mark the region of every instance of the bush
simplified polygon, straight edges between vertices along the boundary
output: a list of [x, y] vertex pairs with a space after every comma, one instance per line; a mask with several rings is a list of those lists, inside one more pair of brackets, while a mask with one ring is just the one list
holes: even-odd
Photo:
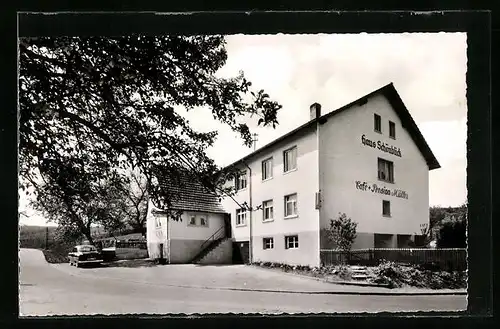
[[338, 249], [344, 251], [350, 251], [353, 244], [357, 236], [356, 232], [357, 228], [357, 223], [353, 221], [344, 213], [339, 213], [339, 217], [330, 220], [330, 227], [328, 230], [328, 235], [330, 240], [334, 245]]
[[68, 254], [72, 249], [74, 244], [54, 243], [50, 248], [49, 250], [42, 249], [43, 255], [44, 253], [45, 258], [48, 263], [64, 263], [69, 261], [68, 258]]
[[380, 265], [374, 270], [375, 277], [373, 280], [374, 283], [385, 284], [392, 288], [401, 286], [401, 283], [404, 279], [403, 275], [403, 271], [400, 265], [396, 263], [388, 261], [382, 261]]
[[465, 271], [446, 272], [448, 271], [433, 271], [428, 269], [423, 266], [405, 265], [383, 260], [377, 268], [373, 271], [374, 277], [371, 281], [375, 283], [386, 284], [393, 288], [397, 288], [405, 286], [409, 286], [421, 288], [442, 289], [450, 289], [465, 288], [467, 284], [466, 275]]
[[342, 265], [338, 265], [334, 268], [333, 273], [337, 275], [342, 279], [345, 280], [351, 280], [352, 278], [352, 272], [349, 266]]
[[466, 231], [466, 220], [464, 215], [463, 217], [456, 219], [449, 219], [444, 221], [441, 226], [438, 233], [437, 246], [439, 248], [466, 248], [467, 244]]

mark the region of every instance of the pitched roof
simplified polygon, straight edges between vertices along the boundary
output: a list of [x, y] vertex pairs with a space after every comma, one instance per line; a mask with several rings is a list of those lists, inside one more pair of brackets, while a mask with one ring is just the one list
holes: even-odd
[[411, 137], [425, 159], [428, 166], [429, 170], [437, 169], [441, 167], [438, 161], [431, 150], [396, 90], [392, 82], [340, 108], [324, 115], [319, 118], [311, 120], [286, 134], [267, 144], [228, 166], [226, 167], [230, 167], [248, 159], [286, 139], [287, 138], [314, 126], [317, 120], [321, 124], [325, 123], [330, 118], [351, 108], [356, 104], [365, 102], [368, 99], [378, 94], [383, 94], [388, 100], [400, 119], [404, 128], [408, 131]]
[[179, 176], [178, 179], [171, 178], [167, 178], [161, 183], [162, 187], [172, 196], [171, 204], [172, 202], [171, 210], [197, 211], [211, 213], [225, 213], [217, 195], [209, 191], [200, 183], [198, 179], [190, 174], [184, 173]]

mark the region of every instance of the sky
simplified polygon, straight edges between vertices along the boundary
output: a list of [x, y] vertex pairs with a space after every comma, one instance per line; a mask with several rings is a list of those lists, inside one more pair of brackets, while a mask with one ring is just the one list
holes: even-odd
[[[457, 206], [466, 201], [466, 145], [467, 127], [466, 78], [467, 62], [465, 33], [442, 33], [357, 34], [261, 35], [231, 35], [226, 37], [228, 60], [217, 74], [222, 77], [236, 76], [241, 69], [256, 90], [263, 89], [283, 106], [278, 115], [279, 124], [276, 129], [268, 127], [257, 127], [255, 118], [248, 122], [250, 129], [258, 134], [257, 148], [262, 146], [303, 124], [309, 120], [309, 106], [315, 102], [322, 104], [322, 114], [332, 111], [385, 85], [392, 82], [436, 157], [441, 165], [440, 169], [429, 171], [429, 193], [430, 205]], [[207, 109], [196, 109], [186, 114], [193, 127], [202, 131], [219, 130], [218, 140], [208, 153], [220, 166], [228, 165], [254, 150], [243, 146], [241, 138], [224, 126], [215, 122]], [[20, 221], [30, 225], [44, 225], [46, 221], [30, 212], [30, 219]]]

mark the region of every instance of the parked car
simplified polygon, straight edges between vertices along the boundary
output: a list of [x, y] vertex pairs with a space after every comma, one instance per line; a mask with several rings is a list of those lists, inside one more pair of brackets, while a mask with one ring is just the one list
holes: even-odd
[[98, 251], [96, 247], [92, 245], [76, 245], [68, 255], [70, 265], [74, 265], [77, 267], [84, 264], [98, 264], [102, 263], [103, 259], [102, 254]]

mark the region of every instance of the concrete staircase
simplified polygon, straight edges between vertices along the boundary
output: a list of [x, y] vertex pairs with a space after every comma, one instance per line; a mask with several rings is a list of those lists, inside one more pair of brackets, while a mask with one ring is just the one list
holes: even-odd
[[367, 268], [364, 266], [350, 266], [351, 272], [352, 270], [352, 274], [351, 278], [354, 280], [359, 281], [364, 281], [368, 279], [368, 277]]
[[228, 238], [223, 238], [214, 241], [206, 248], [193, 259], [192, 263], [204, 265], [219, 264], [227, 264], [231, 263], [232, 257], [232, 240]]

